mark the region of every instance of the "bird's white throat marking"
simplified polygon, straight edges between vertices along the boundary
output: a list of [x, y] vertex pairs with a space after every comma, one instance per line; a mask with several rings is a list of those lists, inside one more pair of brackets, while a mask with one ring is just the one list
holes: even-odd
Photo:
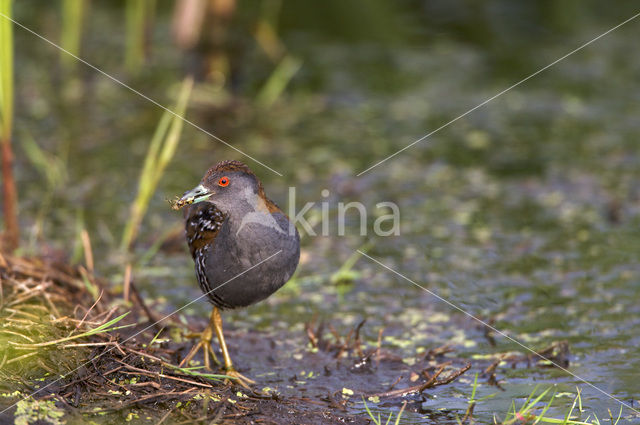
[[251, 188], [247, 187], [242, 193], [241, 196], [252, 209], [253, 210], [244, 215], [236, 233], [236, 237], [240, 233], [246, 224], [254, 223], [273, 229], [278, 232], [285, 234], [286, 232], [282, 230], [273, 216], [269, 211], [263, 199], [260, 198]]

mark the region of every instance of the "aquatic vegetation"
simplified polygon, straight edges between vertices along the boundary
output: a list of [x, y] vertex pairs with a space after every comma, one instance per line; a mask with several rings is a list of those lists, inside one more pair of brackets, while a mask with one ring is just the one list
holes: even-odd
[[[365, 399], [363, 397], [363, 403], [367, 413], [373, 422], [377, 425], [383, 425], [380, 411], [376, 417], [370, 409]], [[406, 400], [402, 405], [401, 409], [398, 412], [395, 419], [394, 425], [399, 425], [402, 415], [407, 404]], [[384, 425], [390, 425], [393, 418], [393, 412], [390, 412]]]
[[26, 425], [34, 423], [40, 423], [54, 425], [61, 425], [65, 423], [63, 419], [65, 413], [63, 409], [55, 405], [54, 400], [35, 400], [27, 398], [18, 402], [16, 406], [16, 410], [14, 416], [14, 425]]
[[[516, 408], [515, 400], [502, 423], [505, 425], [510, 425], [515, 423], [530, 422], [534, 424], [539, 423], [550, 423], [566, 425], [600, 425], [601, 422], [595, 414], [588, 415], [583, 421], [578, 418], [583, 415], [581, 395], [580, 389], [578, 390], [571, 406], [566, 412], [563, 418], [554, 418], [546, 415], [558, 395], [554, 392], [546, 403], [543, 401], [552, 388], [548, 388], [537, 395], [537, 385], [532, 392], [524, 402], [520, 408]], [[616, 425], [621, 418], [622, 412], [622, 406], [620, 412], [617, 418], [611, 417], [611, 424]], [[574, 416], [575, 406], [579, 406], [578, 414]], [[539, 413], [534, 412], [539, 409]]]
[[352, 283], [361, 277], [361, 272], [353, 268], [361, 255], [358, 251], [367, 252], [371, 248], [372, 244], [368, 242], [360, 246], [359, 250], [353, 253], [336, 272], [331, 275], [329, 280], [333, 284], [345, 284]]
[[[493, 424], [509, 425], [523, 423], [529, 423], [533, 424], [544, 423], [567, 425], [598, 425], [602, 423], [594, 413], [586, 415], [582, 405], [581, 390], [576, 387], [576, 394], [566, 394], [573, 397], [573, 402], [561, 418], [555, 417], [548, 414], [553, 404], [558, 398], [559, 394], [555, 392], [551, 394], [553, 387], [549, 387], [538, 394], [538, 384], [518, 408], [515, 400], [512, 401], [510, 408], [502, 420], [494, 413]], [[468, 401], [469, 406], [462, 418], [456, 416], [456, 420], [459, 425], [477, 423], [473, 415], [474, 408], [483, 401], [495, 396], [495, 393], [476, 399], [476, 394], [478, 386], [478, 375], [476, 374], [472, 387], [472, 391]], [[617, 425], [622, 417], [622, 406], [615, 419], [609, 410], [611, 425]]]
[[476, 398], [476, 394], [478, 386], [478, 374], [476, 373], [474, 377], [474, 381], [472, 386], [472, 390], [470, 396], [468, 400], [468, 406], [466, 412], [462, 418], [456, 417], [456, 419], [459, 424], [463, 424], [472, 418], [474, 409], [477, 404], [478, 403], [493, 397], [496, 395], [494, 394], [490, 394], [480, 398]]

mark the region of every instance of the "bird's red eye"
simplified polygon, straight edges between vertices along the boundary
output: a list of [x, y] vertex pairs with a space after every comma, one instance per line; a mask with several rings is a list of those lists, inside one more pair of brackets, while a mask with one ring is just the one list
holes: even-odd
[[220, 178], [218, 184], [220, 185], [218, 186], [224, 187], [228, 186], [229, 182], [229, 178], [227, 177], [224, 177]]

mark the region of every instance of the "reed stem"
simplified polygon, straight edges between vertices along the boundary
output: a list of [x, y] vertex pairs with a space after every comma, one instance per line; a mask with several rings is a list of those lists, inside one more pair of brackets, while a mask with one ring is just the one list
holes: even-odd
[[[87, 0], [64, 0], [62, 4], [62, 15], [63, 19], [62, 23], [61, 46], [66, 50], [76, 56], [80, 55], [81, 38]], [[68, 70], [73, 69], [78, 61], [72, 56], [61, 50], [60, 57], [63, 66]]]
[[146, 45], [155, 10], [155, 0], [127, 0], [125, 13], [126, 29], [125, 62], [125, 66], [128, 71], [132, 73], [137, 73], [145, 61], [146, 55]]
[[[2, 162], [3, 211], [5, 224], [5, 230], [2, 247], [10, 252], [17, 248], [19, 239], [19, 229], [17, 215], [17, 192], [13, 172], [13, 154], [11, 142], [13, 122], [13, 91], [14, 87], [13, 66], [13, 23], [7, 18], [0, 20], [0, 130], [0, 138]], [[0, 0], [0, 12], [10, 19], [12, 15], [12, 0]]]
[[165, 111], [157, 126], [149, 146], [141, 174], [139, 180], [137, 197], [132, 205], [130, 218], [125, 227], [121, 243], [121, 250], [127, 252], [137, 235], [139, 227], [145, 214], [152, 196], [165, 169], [175, 152], [178, 145], [183, 124], [183, 117], [185, 113], [193, 84], [192, 77], [186, 77], [183, 83], [173, 112]]

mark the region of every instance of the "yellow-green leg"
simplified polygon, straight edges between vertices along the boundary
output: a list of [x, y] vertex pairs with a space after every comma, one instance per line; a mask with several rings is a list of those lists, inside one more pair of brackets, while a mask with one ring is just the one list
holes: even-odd
[[237, 382], [245, 388], [249, 388], [249, 384], [255, 384], [255, 381], [248, 378], [237, 372], [233, 367], [232, 361], [229, 355], [226, 343], [224, 338], [222, 326], [222, 319], [218, 308], [214, 307], [211, 318], [211, 322], [215, 330], [223, 356], [226, 370], [226, 375], [236, 378]]
[[[210, 360], [210, 356], [216, 364], [220, 364], [214, 351], [211, 344], [213, 336], [213, 330], [215, 327], [216, 311], [215, 307], [211, 315], [209, 323], [199, 336], [199, 340], [193, 347], [184, 359], [180, 364], [179, 367], [189, 366], [189, 363], [198, 351], [199, 349], [203, 349], [204, 355], [204, 365], [206, 369], [211, 370]], [[219, 317], [219, 312], [217, 314]]]

